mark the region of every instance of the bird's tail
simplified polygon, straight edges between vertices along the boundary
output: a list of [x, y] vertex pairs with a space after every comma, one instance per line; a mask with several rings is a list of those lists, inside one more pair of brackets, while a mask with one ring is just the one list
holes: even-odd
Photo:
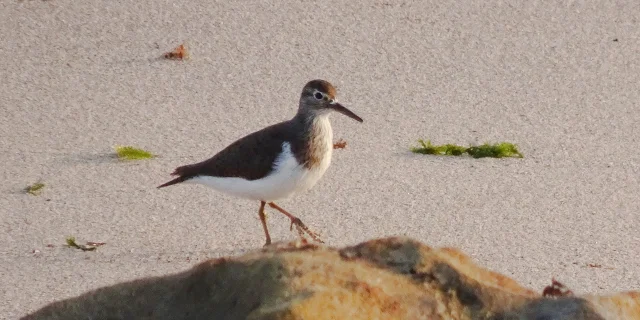
[[184, 173], [183, 171], [186, 166], [182, 166], [184, 167], [179, 167], [174, 170], [175, 171], [170, 174], [174, 176], [178, 174], [178, 177], [161, 185], [157, 187], [158, 189], [183, 182], [191, 178], [191, 176], [182, 174]]
[[157, 187], [158, 189], [179, 183], [183, 182], [189, 179], [188, 178], [188, 177], [181, 176], [177, 178], [176, 178], [161, 185]]

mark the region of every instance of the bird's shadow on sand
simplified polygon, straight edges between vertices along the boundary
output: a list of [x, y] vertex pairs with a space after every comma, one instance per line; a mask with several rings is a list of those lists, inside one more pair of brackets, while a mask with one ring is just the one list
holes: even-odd
[[113, 152], [103, 152], [101, 153], [74, 153], [64, 154], [57, 160], [71, 166], [80, 165], [106, 165], [110, 164], [129, 165], [139, 165], [153, 160], [163, 158], [159, 155], [154, 155], [153, 158], [145, 159], [135, 159], [131, 160], [119, 158], [117, 154]]
[[[52, 159], [50, 163], [61, 164], [65, 167], [69, 167], [93, 165], [106, 165], [120, 163], [135, 163], [138, 161], [124, 161], [118, 158], [115, 153], [68, 153], [64, 152], [62, 153], [57, 153], [48, 155]], [[25, 186], [18, 189], [15, 189], [8, 192], [10, 194], [28, 194], [27, 190], [28, 186]], [[46, 175], [34, 182], [36, 183], [44, 183], [46, 189], [47, 180]]]
[[405, 151], [396, 151], [392, 153], [393, 156], [402, 159], [406, 160], [423, 159], [430, 162], [436, 162], [449, 161], [447, 162], [455, 161], [463, 163], [467, 163], [472, 162], [473, 158], [468, 156], [453, 156], [435, 155], [431, 155], [421, 154], [415, 153], [409, 150]]
[[95, 165], [112, 164], [122, 162], [126, 162], [119, 159], [115, 153], [75, 153], [65, 154], [57, 160], [71, 166], [92, 164]]

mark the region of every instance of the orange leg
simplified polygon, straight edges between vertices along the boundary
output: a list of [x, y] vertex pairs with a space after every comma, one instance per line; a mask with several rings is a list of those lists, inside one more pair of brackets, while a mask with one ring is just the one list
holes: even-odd
[[265, 201], [261, 201], [259, 212], [259, 215], [262, 225], [265, 234], [266, 240], [265, 246], [266, 246], [271, 244], [271, 240], [269, 232], [267, 227], [266, 220], [266, 216], [264, 210], [266, 202]]
[[320, 238], [318, 234], [312, 231], [298, 218], [277, 205], [273, 202], [268, 202], [269, 206], [277, 210], [287, 216], [291, 220], [291, 224], [290, 229], [291, 231], [293, 229], [293, 225], [295, 225], [300, 237], [304, 237], [304, 233], [308, 234], [311, 238], [320, 243], [324, 243]]

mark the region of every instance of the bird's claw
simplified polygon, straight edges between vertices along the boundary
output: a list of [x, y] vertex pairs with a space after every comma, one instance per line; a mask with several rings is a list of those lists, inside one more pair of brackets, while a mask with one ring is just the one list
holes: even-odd
[[305, 234], [305, 233], [311, 237], [314, 241], [321, 243], [325, 243], [323, 242], [318, 234], [312, 231], [298, 218], [295, 218], [291, 219], [290, 231], [292, 231], [294, 224], [296, 227], [296, 229], [298, 233], [301, 238], [304, 238]]

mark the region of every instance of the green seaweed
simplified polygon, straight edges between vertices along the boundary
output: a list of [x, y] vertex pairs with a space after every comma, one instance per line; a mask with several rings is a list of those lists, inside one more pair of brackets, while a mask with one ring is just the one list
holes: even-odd
[[77, 244], [76, 241], [75, 237], [68, 237], [66, 240], [67, 246], [82, 250], [83, 251], [92, 251], [96, 249], [96, 247], [91, 246], [82, 246]]
[[495, 158], [512, 157], [523, 158], [523, 155], [518, 151], [517, 146], [511, 143], [504, 142], [491, 145], [487, 143], [479, 146], [473, 146], [467, 149], [467, 153], [474, 158], [492, 157]]
[[100, 242], [89, 242], [88, 241], [86, 245], [81, 245], [77, 244], [75, 237], [71, 236], [66, 238], [66, 243], [68, 247], [79, 249], [83, 251], [92, 251], [96, 250], [96, 248], [105, 244], [106, 243]]
[[151, 153], [147, 151], [137, 148], [130, 146], [116, 146], [115, 149], [118, 158], [124, 160], [138, 160], [154, 158], [156, 156]]
[[26, 193], [36, 196], [40, 194], [45, 186], [45, 184], [38, 182], [26, 187], [25, 190]]
[[523, 156], [518, 150], [515, 144], [504, 142], [493, 144], [486, 143], [482, 145], [476, 146], [465, 147], [453, 144], [433, 145], [430, 140], [425, 141], [421, 139], [417, 142], [421, 145], [417, 147], [411, 147], [411, 151], [420, 154], [436, 155], [455, 156], [461, 156], [466, 153], [467, 154], [474, 158], [480, 158], [489, 157], [498, 158], [511, 157], [522, 158]]
[[466, 152], [467, 148], [460, 146], [452, 144], [448, 144], [436, 146], [432, 145], [430, 139], [426, 142], [422, 140], [418, 140], [422, 147], [415, 147], [411, 149], [413, 152], [423, 154], [442, 155], [459, 156]]

